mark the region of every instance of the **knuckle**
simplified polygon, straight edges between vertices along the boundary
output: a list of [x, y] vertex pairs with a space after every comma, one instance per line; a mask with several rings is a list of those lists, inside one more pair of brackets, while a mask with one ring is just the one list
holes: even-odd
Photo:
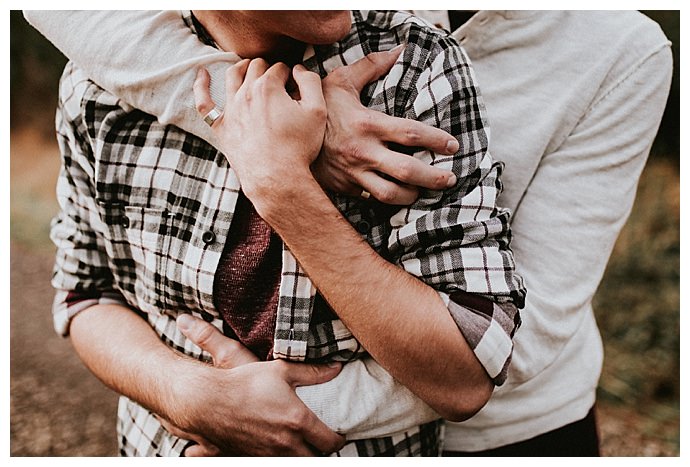
[[393, 189], [389, 188], [378, 188], [373, 194], [377, 200], [383, 203], [388, 204], [392, 204], [396, 199], [396, 194]]
[[375, 123], [376, 123], [374, 118], [372, 114], [368, 112], [364, 112], [356, 118], [354, 126], [362, 133], [371, 133], [376, 127]]
[[203, 346], [207, 345], [213, 336], [214, 330], [211, 326], [204, 322], [195, 322], [195, 323], [190, 334], [192, 338], [199, 346]]
[[312, 109], [312, 113], [314, 117], [320, 120], [326, 120], [327, 116], [327, 109], [325, 105], [318, 104]]
[[196, 108], [199, 113], [204, 113], [204, 114], [210, 111], [209, 105], [207, 102], [201, 101], [200, 102], [196, 102]]
[[403, 134], [406, 144], [412, 146], [417, 146], [421, 140], [421, 136], [419, 132], [414, 128], [409, 127], [405, 129]]
[[349, 68], [345, 66], [342, 66], [332, 71], [326, 78], [328, 84], [332, 84], [333, 85], [338, 86], [345, 83], [349, 80], [350, 73]]
[[404, 181], [408, 181], [414, 174], [415, 168], [414, 170], [414, 165], [411, 160], [403, 159], [398, 164], [395, 175], [398, 180]]
[[380, 55], [375, 53], [371, 53], [367, 55], [366, 55], [363, 60], [370, 65], [375, 67], [379, 65], [379, 60]]
[[303, 409], [292, 409], [289, 418], [287, 421], [287, 426], [290, 432], [297, 433], [301, 432], [304, 428], [308, 426], [309, 422], [309, 417], [307, 412]]
[[450, 178], [446, 175], [442, 174], [436, 177], [435, 181], [436, 187], [442, 188], [447, 186], [449, 179]]
[[402, 194], [400, 199], [398, 200], [398, 204], [406, 205], [411, 204], [416, 200], [418, 196], [418, 192], [415, 190], [411, 190], [408, 192], [406, 192]]
[[284, 432], [280, 432], [275, 434], [276, 435], [271, 436], [270, 443], [272, 445], [272, 449], [276, 450], [279, 453], [284, 453], [289, 451], [292, 437]]
[[225, 368], [231, 366], [232, 360], [232, 353], [230, 349], [224, 347], [217, 350], [213, 355], [214, 363], [216, 367]]
[[296, 452], [297, 446], [297, 439], [292, 436], [280, 436], [277, 443], [279, 451], [283, 453], [291, 454]]
[[355, 142], [351, 142], [346, 144], [343, 148], [343, 155], [347, 157], [351, 162], [356, 163], [360, 163], [365, 162], [368, 158], [366, 152], [361, 145]]
[[318, 380], [321, 376], [322, 375], [322, 371], [320, 367], [316, 365], [310, 365], [309, 370], [309, 372], [314, 379], [314, 380]]

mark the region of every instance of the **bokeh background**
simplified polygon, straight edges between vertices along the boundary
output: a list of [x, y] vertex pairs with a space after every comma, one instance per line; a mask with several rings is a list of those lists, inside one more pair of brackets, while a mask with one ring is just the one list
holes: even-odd
[[[50, 311], [53, 294], [50, 283], [54, 249], [48, 238], [50, 218], [56, 213], [55, 184], [60, 161], [54, 134], [54, 117], [58, 79], [66, 59], [24, 20], [20, 12], [10, 12], [11, 38], [11, 201], [10, 205], [11, 303], [11, 354], [10, 358], [11, 394], [11, 456], [110, 456], [118, 454], [115, 427], [116, 395], [100, 384], [80, 363], [68, 342], [53, 333]], [[664, 119], [640, 183], [635, 207], [617, 243], [594, 304], [605, 345], [605, 362], [599, 389], [598, 413], [604, 456], [678, 456], [680, 420], [679, 287], [680, 268], [679, 77], [679, 11], [643, 11], [659, 23], [672, 43], [675, 65], [674, 80]]]

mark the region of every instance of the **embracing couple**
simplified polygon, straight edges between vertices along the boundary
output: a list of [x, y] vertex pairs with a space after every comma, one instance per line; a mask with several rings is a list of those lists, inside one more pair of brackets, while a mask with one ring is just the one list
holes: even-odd
[[121, 455], [400, 455], [598, 455], [594, 405], [603, 349], [590, 304], [615, 240], [631, 208], [638, 179], [661, 118], [671, 78], [670, 45], [656, 25], [636, 12], [491, 12], [262, 11], [82, 12], [25, 12], [26, 18], [72, 59], [61, 78], [57, 125], [63, 164], [58, 182], [59, 211], [50, 234], [58, 248], [53, 284], [57, 291], [53, 314], [57, 331], [70, 337], [79, 356], [98, 378], [122, 395], [117, 415]]

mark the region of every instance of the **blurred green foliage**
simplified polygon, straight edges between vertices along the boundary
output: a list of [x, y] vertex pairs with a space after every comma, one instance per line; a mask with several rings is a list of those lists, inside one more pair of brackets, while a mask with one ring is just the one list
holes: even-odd
[[602, 395], [618, 401], [634, 401], [638, 403], [651, 400], [668, 401], [680, 398], [680, 289], [679, 176], [670, 161], [659, 161], [648, 165], [641, 179], [633, 211], [618, 240], [593, 304], [606, 348], [606, 363], [601, 382]]
[[677, 163], [669, 158], [659, 158], [649, 163], [642, 174], [635, 203], [629, 219], [620, 235], [593, 303], [605, 350], [605, 359], [598, 389], [599, 406], [632, 408], [640, 417], [641, 425], [636, 429], [644, 431], [643, 436], [661, 446], [666, 455], [679, 455], [680, 449], [680, 182]]

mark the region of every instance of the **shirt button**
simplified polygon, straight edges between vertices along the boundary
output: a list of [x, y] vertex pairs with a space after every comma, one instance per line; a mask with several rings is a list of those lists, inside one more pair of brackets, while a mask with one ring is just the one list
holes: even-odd
[[121, 226], [124, 228], [129, 228], [130, 224], [130, 221], [128, 217], [126, 216], [122, 216], [120, 220]]
[[356, 227], [359, 233], [364, 234], [369, 232], [370, 228], [370, 224], [366, 221], [363, 220], [358, 222]]
[[214, 242], [216, 237], [214, 232], [211, 230], [207, 230], [209, 231], [204, 232], [202, 236], [202, 241], [206, 244], [208, 245]]

